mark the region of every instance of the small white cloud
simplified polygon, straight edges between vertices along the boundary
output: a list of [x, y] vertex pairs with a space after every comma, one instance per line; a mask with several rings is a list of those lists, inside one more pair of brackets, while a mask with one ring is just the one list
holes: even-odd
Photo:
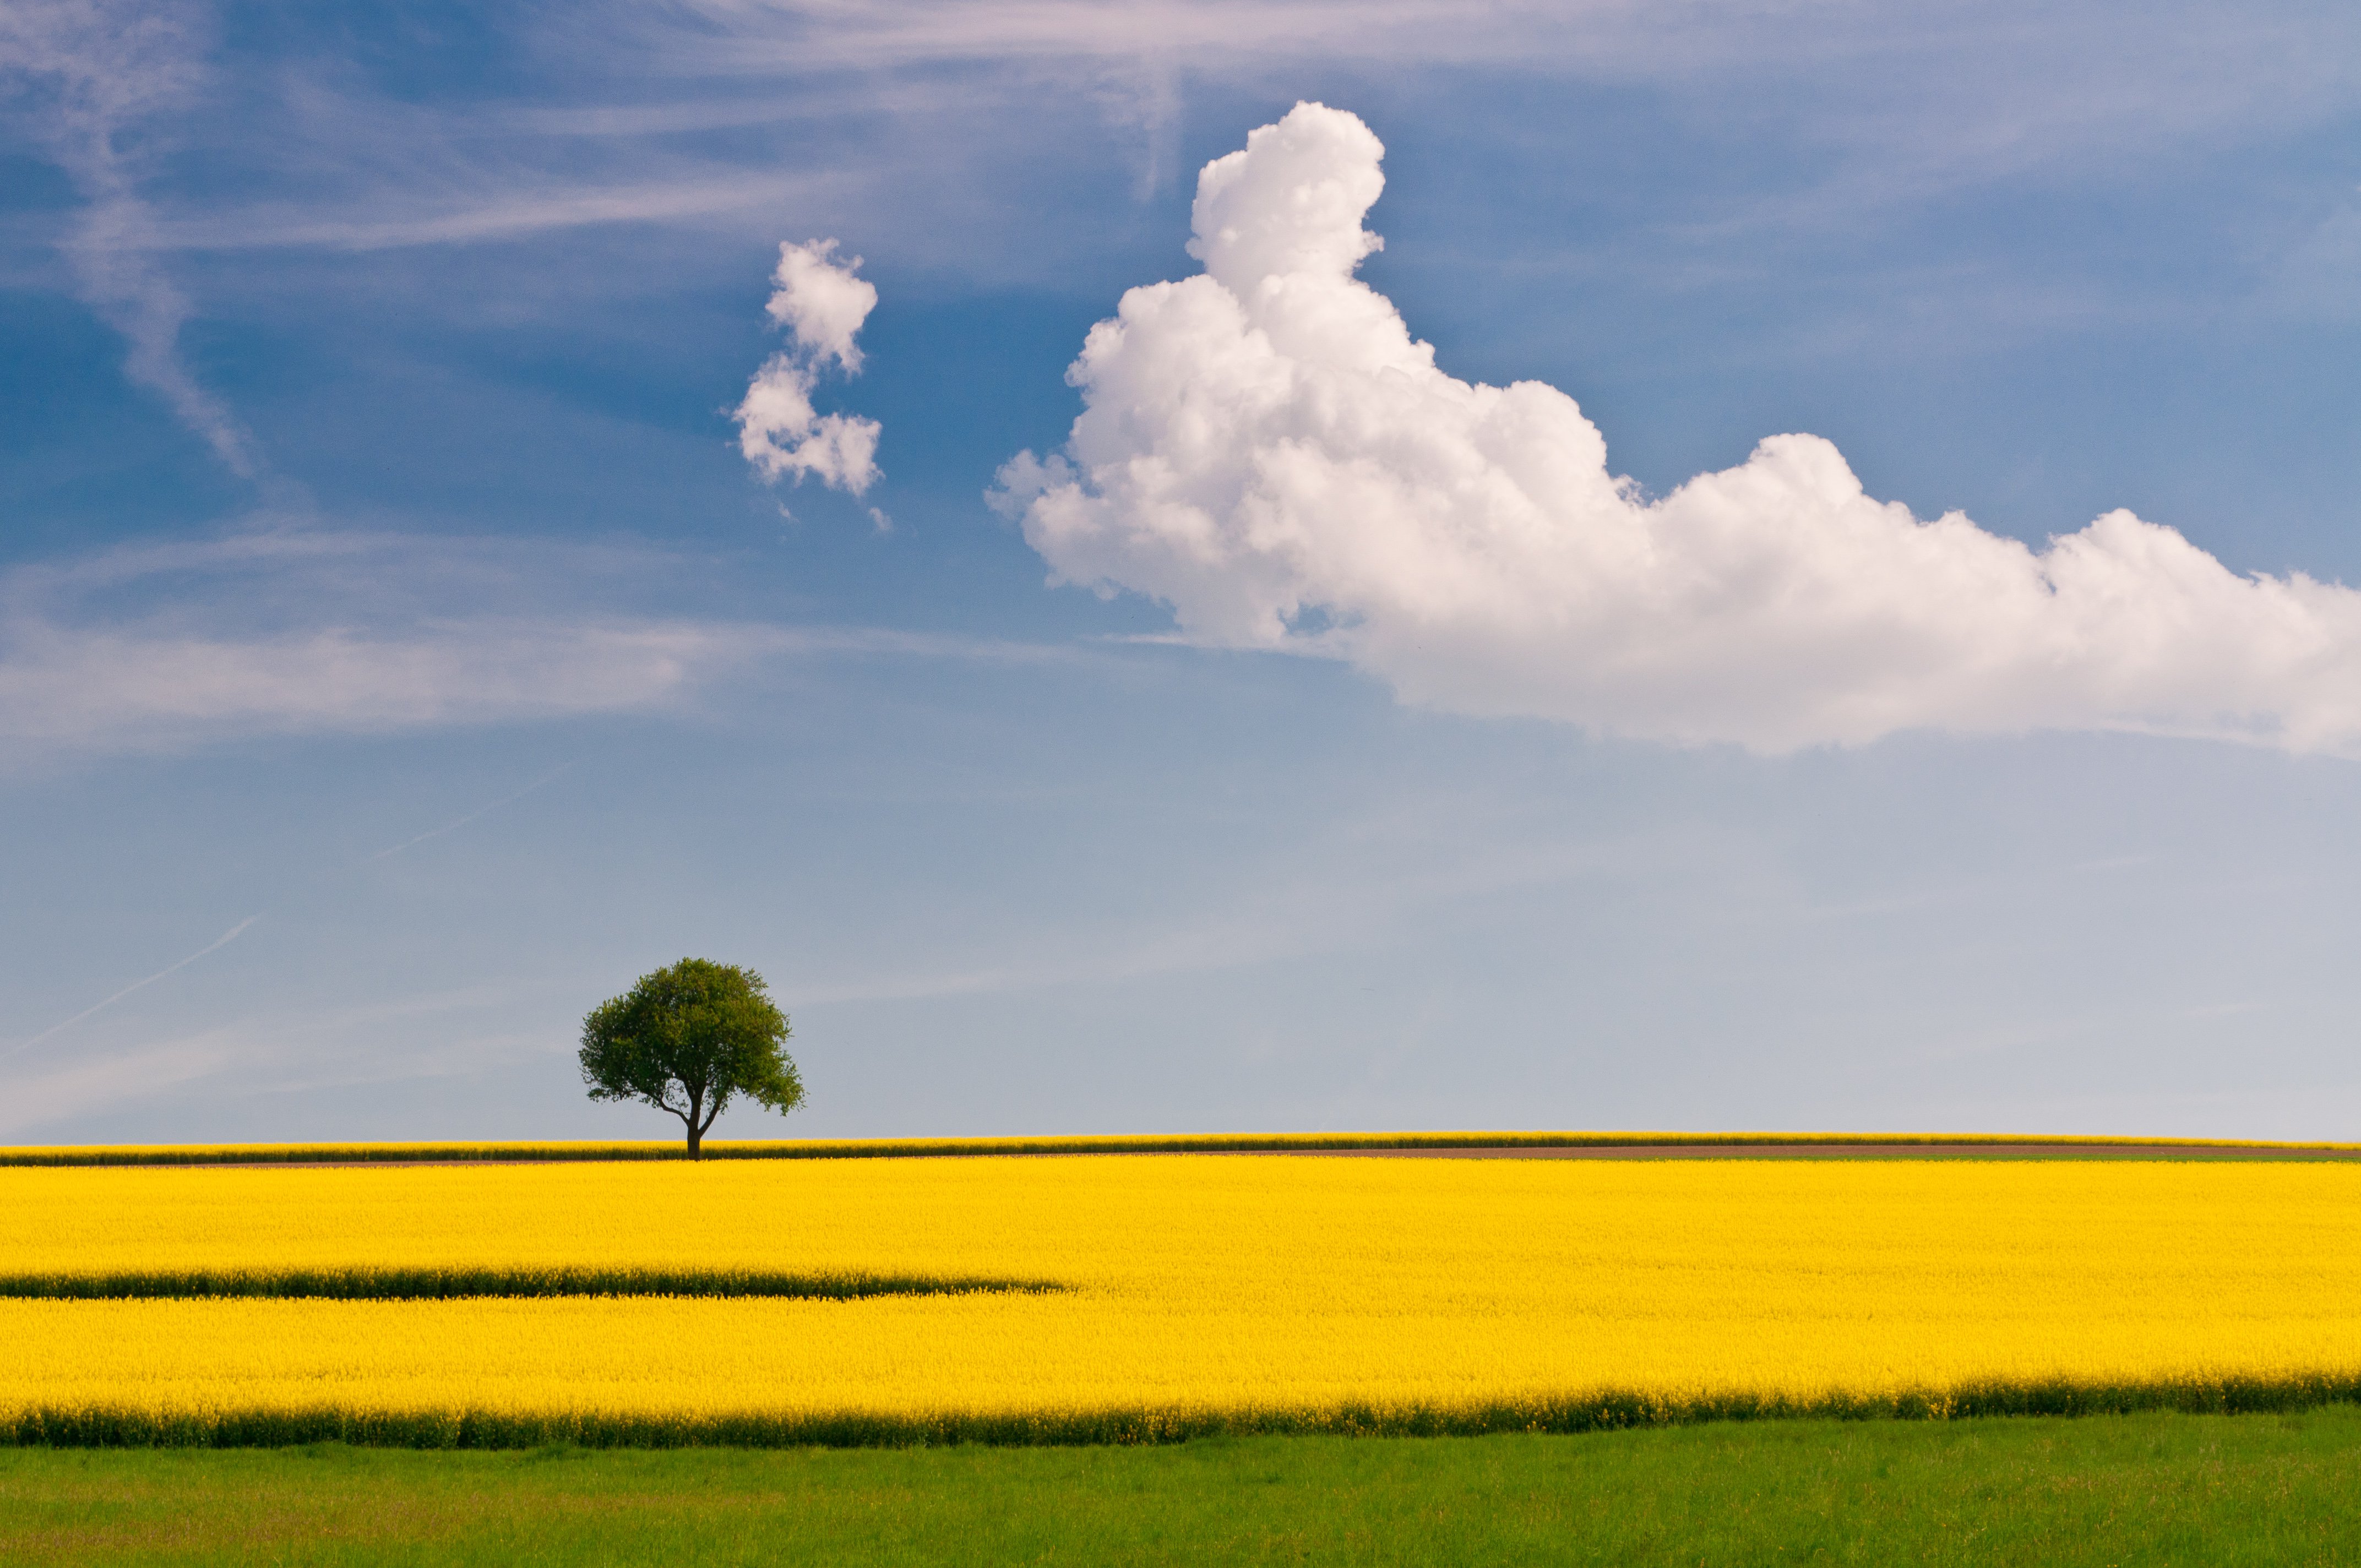
[[855, 337], [878, 299], [874, 286], [854, 275], [862, 258], [838, 261], [834, 238], [783, 245], [766, 314], [789, 333], [791, 346], [764, 362], [735, 412], [742, 455], [771, 483], [791, 473], [798, 482], [807, 475], [858, 497], [880, 476], [874, 458], [883, 427], [875, 421], [846, 414], [818, 414], [810, 399], [821, 367], [832, 359], [846, 374], [857, 373], [862, 361]]
[[799, 245], [783, 243], [774, 280], [777, 286], [765, 309], [770, 320], [788, 330], [800, 348], [816, 363], [832, 357], [848, 374], [859, 371], [862, 360], [854, 338], [878, 301], [875, 286], [855, 275], [863, 259], [857, 257], [842, 263], [835, 259], [838, 241], [826, 238]]
[[782, 353], [767, 362], [754, 378], [737, 412], [742, 455], [772, 483], [790, 473], [799, 479], [808, 473], [829, 485], [859, 496], [879, 475], [873, 457], [883, 427], [875, 421], [840, 414], [818, 415], [809, 399], [815, 375], [808, 367]]
[[993, 497], [1064, 582], [1158, 598], [1193, 640], [1229, 646], [1301, 649], [1345, 658], [1389, 681], [1404, 699], [1465, 713], [1543, 717], [1631, 736], [1775, 750], [1869, 740], [1901, 729], [2121, 729], [2361, 751], [2361, 594], [2300, 576], [2241, 577], [2173, 531], [2118, 510], [2037, 552], [1951, 513], [1928, 522], [1869, 496], [1833, 444], [1805, 433], [1769, 436], [1741, 466], [1698, 477], [1653, 503], [1609, 471], [1603, 436], [1565, 393], [1545, 384], [1474, 385], [1446, 375], [1388, 300], [1352, 275], [1378, 241], [1359, 223], [1382, 189], [1379, 140], [1353, 115], [1306, 103], [1203, 170], [1192, 218], [1203, 275], [1133, 289], [1091, 333], [1070, 375], [1086, 402], [1060, 456], [1013, 459]]

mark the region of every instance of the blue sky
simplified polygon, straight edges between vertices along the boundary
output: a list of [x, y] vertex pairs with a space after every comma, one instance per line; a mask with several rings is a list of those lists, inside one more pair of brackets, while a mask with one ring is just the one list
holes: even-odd
[[[0, 27], [0, 1081], [7, 1140], [666, 1135], [666, 1118], [583, 1100], [571, 1055], [587, 1008], [684, 952], [758, 967], [794, 1017], [810, 1109], [724, 1119], [736, 1135], [1443, 1126], [1922, 1128], [2334, 1136], [2356, 1125], [2361, 788], [2347, 601], [2323, 587], [2301, 620], [2245, 574], [2361, 584], [2361, 19], [2345, 6], [1128, 5], [225, 5], [31, 0]], [[1982, 561], [2128, 509], [2227, 569], [2172, 616], [2136, 580], [2123, 618], [2065, 622], [2044, 654], [1976, 598], [1836, 561], [1896, 643], [1824, 594], [1766, 632], [1733, 556], [1686, 558], [1731, 598], [1693, 620], [1608, 613], [1655, 582], [1560, 576], [1539, 556], [1372, 554], [1381, 508], [1297, 506], [1309, 554], [1175, 576], [1131, 498], [1075, 444], [1081, 545], [987, 490], [1017, 452], [1059, 453], [1088, 392], [1112, 407], [1121, 367], [1068, 378], [1087, 334], [1135, 287], [1186, 278], [1198, 173], [1304, 99], [1356, 115], [1385, 149], [1363, 280], [1457, 385], [1540, 383], [1575, 400], [1645, 512], [1786, 432], [1826, 437], [1872, 499], [1972, 520]], [[818, 410], [881, 426], [873, 485], [763, 483], [730, 417], [783, 335], [763, 315], [781, 245], [823, 238], [876, 287], [857, 376], [818, 374]], [[1140, 452], [1162, 456], [1214, 374], [1203, 340], [1149, 329], [1183, 371], [1138, 391]], [[1376, 405], [1370, 472], [1411, 497], [1461, 493], [1413, 460], [1426, 417]], [[1499, 560], [1517, 601], [1437, 610], [1408, 591]], [[1326, 440], [1230, 409], [1239, 463]], [[1402, 550], [1426, 550], [1466, 518], [1406, 503]], [[1740, 505], [1730, 538], [1778, 559], [1790, 535]], [[1612, 675], [1702, 647], [1680, 683]]]

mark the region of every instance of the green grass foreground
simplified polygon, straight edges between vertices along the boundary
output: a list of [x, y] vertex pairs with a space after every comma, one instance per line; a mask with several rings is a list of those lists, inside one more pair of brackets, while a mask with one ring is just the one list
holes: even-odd
[[2361, 1409], [2343, 1405], [2291, 1415], [1975, 1420], [1945, 1423], [1776, 1422], [1594, 1434], [1444, 1439], [1253, 1438], [1153, 1448], [445, 1453], [325, 1448], [195, 1452], [19, 1451], [0, 1453], [0, 1560], [14, 1564], [454, 1564], [1353, 1563], [1784, 1563], [2299, 1564], [2361, 1562]]

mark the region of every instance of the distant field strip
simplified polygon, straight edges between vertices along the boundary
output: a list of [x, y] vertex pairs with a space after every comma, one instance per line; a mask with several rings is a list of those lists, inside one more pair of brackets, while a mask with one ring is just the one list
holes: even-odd
[[[2361, 1144], [2298, 1144], [2246, 1141], [2023, 1135], [1466, 1131], [1441, 1133], [1260, 1134], [874, 1140], [713, 1140], [703, 1146], [707, 1160], [922, 1158], [1029, 1155], [1492, 1150], [1767, 1151], [1885, 1152], [1923, 1148], [1958, 1154], [1984, 1148], [2004, 1156], [2035, 1151], [2199, 1157], [2361, 1158]], [[624, 1142], [518, 1142], [0, 1147], [0, 1166], [101, 1166], [543, 1163], [684, 1160], [683, 1144], [675, 1140]]]
[[970, 1282], [975, 1289], [818, 1295], [580, 1293], [0, 1299], [0, 1439], [41, 1442], [368, 1442], [430, 1444], [1151, 1441], [1215, 1431], [1473, 1432], [1816, 1413], [1861, 1416], [2282, 1408], [2361, 1397], [2361, 1167], [2313, 1162], [1392, 1160], [1120, 1157], [275, 1169], [16, 1169], [0, 1171], [0, 1263], [20, 1279], [742, 1279]]
[[244, 1298], [376, 1300], [636, 1296], [845, 1299], [894, 1295], [955, 1295], [998, 1291], [1041, 1292], [1063, 1288], [1054, 1281], [966, 1276], [815, 1274], [750, 1268], [717, 1269], [579, 1266], [512, 1267], [478, 1265], [457, 1266], [396, 1266], [187, 1268], [0, 1274], [0, 1299], [145, 1299]]

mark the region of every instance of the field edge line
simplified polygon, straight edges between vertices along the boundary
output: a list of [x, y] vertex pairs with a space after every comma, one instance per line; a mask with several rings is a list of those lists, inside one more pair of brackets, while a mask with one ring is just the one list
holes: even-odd
[[1996, 1416], [2094, 1416], [2151, 1411], [2204, 1414], [2272, 1413], [2361, 1401], [2361, 1369], [2299, 1374], [2196, 1376], [2111, 1383], [1975, 1380], [1940, 1388], [1805, 1396], [1742, 1392], [1682, 1398], [1633, 1390], [1508, 1399], [1450, 1407], [1364, 1403], [1232, 1409], [1128, 1406], [1066, 1410], [898, 1412], [854, 1409], [692, 1414], [428, 1409], [368, 1411], [330, 1406], [171, 1410], [122, 1404], [25, 1405], [0, 1420], [0, 1444], [21, 1447], [283, 1447], [322, 1442], [423, 1449], [516, 1449], [564, 1444], [588, 1448], [1014, 1446], [1157, 1444], [1213, 1436], [1309, 1435], [1436, 1437], [1511, 1433], [1577, 1433], [1705, 1423], [1810, 1419], [1930, 1420]]

